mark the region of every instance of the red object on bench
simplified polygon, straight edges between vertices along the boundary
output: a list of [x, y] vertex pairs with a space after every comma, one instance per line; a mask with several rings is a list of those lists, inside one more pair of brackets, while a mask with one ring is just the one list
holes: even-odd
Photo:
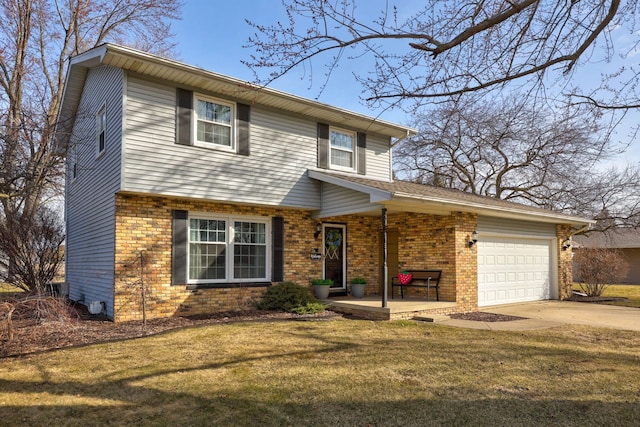
[[401, 285], [406, 285], [410, 284], [413, 278], [413, 276], [411, 273], [405, 272], [407, 273], [399, 273], [397, 277]]
[[407, 270], [406, 273], [399, 273], [398, 276], [392, 278], [392, 300], [394, 297], [394, 288], [399, 286], [401, 295], [404, 300], [404, 288], [407, 287], [426, 288], [426, 297], [428, 302], [431, 288], [436, 290], [436, 301], [439, 301], [439, 283], [442, 271], [440, 270]]

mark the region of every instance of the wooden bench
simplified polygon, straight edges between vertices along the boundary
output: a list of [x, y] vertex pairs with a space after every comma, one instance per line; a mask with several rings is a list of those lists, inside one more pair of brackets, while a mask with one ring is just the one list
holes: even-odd
[[431, 288], [436, 290], [436, 301], [439, 301], [439, 296], [438, 292], [440, 279], [442, 271], [440, 270], [407, 270], [407, 273], [412, 273], [412, 279], [410, 283], [402, 285], [396, 276], [392, 278], [392, 300], [394, 297], [394, 288], [399, 286], [401, 297], [404, 298], [404, 288], [407, 287], [426, 288], [426, 296], [428, 301]]

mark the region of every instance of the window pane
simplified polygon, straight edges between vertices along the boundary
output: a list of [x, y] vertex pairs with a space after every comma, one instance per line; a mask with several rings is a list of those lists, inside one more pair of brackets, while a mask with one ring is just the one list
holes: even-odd
[[210, 143], [227, 146], [231, 146], [231, 128], [206, 122], [198, 121], [197, 126], [197, 140]]
[[231, 121], [231, 106], [217, 104], [213, 102], [202, 100], [198, 100], [197, 105], [197, 115], [199, 120], [204, 120], [210, 122], [221, 123], [230, 125]]
[[189, 270], [189, 279], [196, 279], [205, 280], [226, 279], [226, 248], [224, 244], [190, 243]]
[[190, 219], [190, 242], [219, 242], [226, 243], [226, 222], [223, 220]]
[[266, 224], [253, 222], [234, 221], [234, 278], [241, 279], [258, 279], [266, 277]]
[[257, 223], [236, 221], [234, 224], [235, 235], [234, 236], [234, 242], [248, 244], [265, 244], [266, 240], [266, 227], [264, 223]]
[[335, 149], [331, 149], [331, 164], [333, 165], [351, 168], [353, 167], [353, 156], [351, 152]]
[[234, 247], [234, 278], [239, 279], [260, 279], [266, 277], [266, 246], [248, 245], [235, 245]]
[[349, 150], [353, 150], [353, 135], [336, 131], [331, 131], [330, 137], [331, 139], [331, 147], [337, 147], [344, 148]]

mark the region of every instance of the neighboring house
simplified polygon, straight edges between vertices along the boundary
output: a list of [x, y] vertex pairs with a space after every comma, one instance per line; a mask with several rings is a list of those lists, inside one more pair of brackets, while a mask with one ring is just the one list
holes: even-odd
[[595, 232], [591, 233], [587, 236], [583, 235], [576, 235], [573, 239], [579, 251], [579, 247], [596, 248], [607, 248], [618, 249], [622, 254], [627, 262], [628, 268], [626, 276], [621, 281], [621, 283], [634, 284], [640, 284], [640, 230], [631, 228], [613, 228], [603, 232]]
[[[566, 297], [571, 281], [571, 253], [562, 249], [562, 243], [575, 230], [591, 223], [586, 219], [456, 191], [392, 180], [392, 144], [413, 133], [412, 129], [270, 89], [121, 46], [105, 44], [70, 59], [56, 142], [68, 150], [66, 195], [67, 250], [66, 279], [71, 300], [104, 302], [108, 316], [117, 321], [141, 318], [141, 289], [149, 318], [242, 309], [274, 282], [291, 281], [307, 285], [313, 277], [334, 279], [333, 295], [345, 295], [351, 278], [359, 275], [367, 280], [367, 295], [382, 295], [383, 235], [387, 234], [388, 277], [396, 275], [399, 268], [443, 270], [439, 299], [456, 303], [450, 311], [473, 311], [484, 305]], [[478, 243], [470, 246], [470, 240], [477, 229]]]

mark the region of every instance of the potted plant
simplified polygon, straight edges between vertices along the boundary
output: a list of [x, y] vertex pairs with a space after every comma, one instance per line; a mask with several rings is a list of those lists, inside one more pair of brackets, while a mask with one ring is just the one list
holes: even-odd
[[364, 278], [360, 277], [354, 277], [351, 281], [351, 293], [353, 297], [357, 298], [361, 298], [363, 297], [365, 293], [366, 281]]
[[333, 281], [329, 279], [313, 279], [312, 282], [315, 297], [319, 299], [326, 299], [328, 298], [331, 285], [333, 285]]

